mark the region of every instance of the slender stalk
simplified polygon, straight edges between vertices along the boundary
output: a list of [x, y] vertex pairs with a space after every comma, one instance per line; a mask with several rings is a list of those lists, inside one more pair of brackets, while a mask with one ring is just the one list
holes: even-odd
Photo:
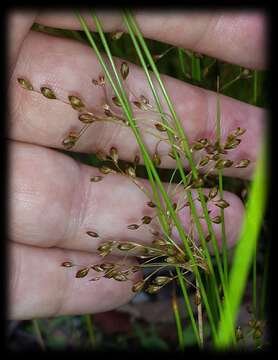
[[84, 316], [89, 336], [90, 344], [93, 349], [97, 348], [96, 347], [96, 339], [95, 335], [94, 328], [92, 320], [92, 315], [88, 314], [87, 314], [85, 315]]
[[185, 342], [184, 337], [181, 320], [180, 314], [178, 308], [177, 298], [176, 294], [175, 285], [173, 282], [172, 301], [172, 306], [175, 320], [177, 331], [179, 344], [180, 350], [182, 350], [183, 351], [185, 347]]
[[186, 77], [186, 69], [185, 54], [184, 50], [182, 48], [178, 48], [178, 55], [180, 67], [182, 76], [181, 77], [185, 79]]
[[36, 334], [37, 341], [42, 350], [46, 351], [45, 350], [45, 345], [40, 328], [39, 323], [37, 319], [33, 319], [32, 321], [35, 334]]

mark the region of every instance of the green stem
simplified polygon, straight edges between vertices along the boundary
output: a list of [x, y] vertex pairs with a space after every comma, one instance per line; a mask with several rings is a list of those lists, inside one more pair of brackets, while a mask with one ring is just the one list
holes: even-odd
[[45, 351], [45, 345], [40, 328], [39, 323], [40, 322], [36, 319], [34, 319], [32, 320], [34, 331], [35, 332], [38, 343], [43, 351], [44, 349]]
[[92, 315], [87, 314], [85, 315], [84, 316], [89, 336], [90, 343], [92, 348], [95, 349], [96, 347], [96, 339], [95, 335], [94, 328], [92, 320]]

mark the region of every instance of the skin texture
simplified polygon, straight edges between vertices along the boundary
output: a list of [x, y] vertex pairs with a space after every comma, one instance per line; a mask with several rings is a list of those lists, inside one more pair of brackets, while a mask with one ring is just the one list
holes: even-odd
[[[91, 49], [72, 40], [62, 39], [29, 31], [33, 21], [50, 26], [76, 29], [79, 25], [72, 14], [32, 13], [19, 14], [15, 12], [10, 15], [11, 31], [9, 35], [10, 112], [9, 133], [10, 180], [9, 199], [10, 210], [9, 229], [9, 273], [9, 316], [13, 319], [26, 319], [67, 314], [92, 313], [109, 310], [127, 302], [134, 296], [131, 290], [132, 282], [118, 282], [106, 279], [97, 282], [75, 279], [73, 269], [60, 268], [62, 261], [71, 260], [79, 264], [97, 263], [99, 259], [94, 253], [98, 245], [105, 240], [131, 240], [147, 244], [153, 239], [147, 226], [136, 231], [128, 230], [126, 225], [136, 222], [144, 215], [152, 215], [152, 210], [146, 207], [146, 197], [138, 188], [123, 176], [111, 174], [99, 183], [90, 183], [90, 176], [99, 174], [98, 170], [79, 163], [56, 150], [62, 148], [61, 141], [70, 128], [79, 128], [75, 111], [65, 103], [46, 99], [39, 94], [22, 89], [15, 79], [27, 76], [37, 90], [44, 85], [50, 86], [61, 100], [65, 100], [69, 93], [80, 96], [93, 110], [103, 103], [103, 93], [91, 84], [91, 80], [101, 74], [101, 69]], [[171, 14], [167, 17], [163, 13], [154, 15], [138, 12], [136, 16], [145, 36], [187, 48], [252, 68], [263, 68], [266, 62], [264, 49], [265, 19], [261, 14], [220, 14], [192, 13], [184, 15]], [[264, 131], [266, 114], [264, 110], [221, 95], [222, 138], [239, 126], [246, 128], [242, 143], [233, 153], [234, 159], [248, 158], [252, 161], [248, 169], [227, 170], [226, 175], [251, 179]], [[201, 137], [215, 137], [216, 98], [214, 93], [187, 84], [163, 75], [164, 81], [191, 142]], [[113, 146], [117, 147], [121, 159], [130, 160], [138, 153], [138, 147], [129, 129], [109, 124], [94, 124], [73, 150], [81, 152], [107, 151]], [[225, 213], [229, 246], [233, 245], [237, 238], [244, 210], [241, 200], [229, 192], [223, 196], [230, 204]], [[136, 94], [150, 95], [143, 72], [131, 64], [128, 85]], [[107, 31], [120, 30], [120, 18], [115, 14], [100, 14]], [[180, 215], [186, 230], [189, 226], [188, 210], [184, 209]], [[155, 142], [152, 136], [146, 134], [144, 139], [150, 150], [154, 150]], [[168, 157], [162, 156], [162, 167], [171, 167], [175, 163]], [[88, 230], [97, 231], [100, 237], [95, 239], [85, 235]], [[220, 240], [220, 226], [215, 224], [216, 238]], [[161, 147], [160, 151], [166, 154], [168, 149]], [[213, 207], [212, 212], [216, 215], [218, 210]], [[153, 229], [158, 226], [154, 220]]]

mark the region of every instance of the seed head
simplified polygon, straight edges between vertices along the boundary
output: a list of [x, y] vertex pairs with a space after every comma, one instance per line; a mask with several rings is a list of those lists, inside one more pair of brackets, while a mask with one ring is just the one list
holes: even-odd
[[172, 278], [167, 276], [158, 276], [154, 279], [153, 283], [156, 285], [160, 286], [164, 285], [168, 283], [172, 280]]
[[139, 228], [139, 225], [135, 224], [130, 224], [130, 226], [129, 224], [127, 228], [131, 230], [135, 230]]
[[154, 153], [153, 157], [152, 159], [155, 166], [159, 166], [161, 163], [161, 159], [159, 155], [157, 154], [159, 153]]
[[20, 78], [16, 79], [18, 80], [18, 82], [24, 89], [32, 91], [33, 90], [33, 86], [32, 85], [27, 79]]
[[226, 159], [219, 159], [215, 164], [215, 168], [219, 169], [228, 168], [232, 166], [233, 162], [232, 160]]
[[99, 169], [100, 172], [106, 175], [106, 174], [113, 173], [114, 171], [114, 170], [107, 166], [101, 166]]
[[224, 149], [228, 150], [236, 148], [241, 142], [241, 140], [237, 138], [234, 139], [230, 141], [227, 141], [224, 146]]
[[46, 87], [41, 87], [40, 90], [43, 96], [44, 96], [49, 99], [56, 99], [56, 97], [54, 93], [50, 88]]
[[71, 131], [67, 137], [62, 141], [62, 145], [67, 149], [69, 150], [70, 149], [74, 146], [79, 138], [79, 133], [72, 131]]
[[235, 131], [234, 134], [236, 136], [242, 136], [246, 131], [246, 129], [238, 127]]
[[121, 107], [122, 106], [120, 101], [118, 97], [117, 96], [113, 96], [115, 97], [112, 97], [112, 100], [114, 104], [118, 107]]
[[162, 124], [158, 123], [156, 123], [155, 126], [158, 131], [163, 132], [167, 131], [167, 129]]
[[147, 206], [151, 208], [155, 208], [156, 206], [152, 201], [148, 201], [150, 202], [147, 202]]
[[218, 193], [218, 187], [216, 186], [212, 188], [211, 189], [209, 192], [208, 196], [209, 200], [210, 200], [216, 197]]
[[99, 246], [97, 249], [99, 252], [108, 252], [106, 251], [110, 252], [111, 251], [113, 246], [113, 242], [111, 241], [107, 241], [109, 242], [106, 242]]
[[76, 277], [77, 278], [81, 278], [85, 277], [88, 273], [90, 269], [90, 268], [87, 267], [82, 269], [81, 268], [78, 272], [77, 270]]
[[194, 298], [195, 305], [197, 306], [201, 304], [201, 297], [199, 292], [196, 292]]
[[250, 165], [250, 160], [246, 159], [244, 159], [240, 160], [237, 164], [233, 165], [237, 168], [244, 168], [248, 167], [249, 163]]
[[212, 218], [211, 217], [211, 221], [216, 224], [220, 224], [221, 222], [221, 216], [216, 216]]
[[142, 290], [144, 288], [145, 282], [146, 281], [142, 280], [137, 282], [133, 285], [132, 290], [134, 292], [138, 292]]
[[129, 242], [122, 242], [124, 243], [120, 243], [117, 247], [119, 250], [124, 251], [128, 251], [133, 249], [137, 247], [137, 244], [136, 244]]
[[111, 35], [111, 39], [113, 40], [117, 40], [121, 38], [124, 33], [125, 32], [119, 31], [115, 31], [117, 32], [113, 32]]
[[83, 123], [88, 124], [92, 123], [98, 119], [92, 114], [90, 113], [83, 113], [81, 114], [80, 114], [78, 118], [79, 118], [79, 120]]
[[131, 166], [128, 166], [125, 171], [127, 175], [133, 178], [137, 177], [136, 176], [135, 168]]
[[94, 176], [90, 178], [90, 181], [93, 182], [98, 182], [102, 180], [103, 180], [103, 176]]
[[126, 62], [122, 62], [120, 71], [121, 73], [121, 75], [124, 81], [126, 79], [129, 73], [129, 67], [127, 63]]
[[154, 294], [158, 292], [159, 291], [161, 287], [156, 285], [152, 285], [152, 284], [148, 286], [146, 290], [146, 292], [150, 294]]
[[72, 96], [68, 96], [68, 98], [73, 109], [81, 111], [80, 110], [85, 107], [84, 103], [81, 100], [81, 99], [76, 96], [70, 95]]
[[152, 220], [153, 219], [149, 216], [143, 216], [141, 220], [143, 224], [150, 224]]
[[88, 231], [86, 232], [87, 234], [88, 235], [94, 238], [98, 238], [99, 236], [96, 232], [92, 231]]
[[200, 166], [202, 167], [206, 165], [207, 165], [210, 160], [210, 157], [208, 156], [204, 157], [200, 162]]
[[223, 199], [221, 199], [219, 200], [214, 202], [214, 204], [218, 207], [223, 209], [229, 207], [229, 203]]
[[118, 162], [118, 158], [119, 158], [117, 149], [115, 147], [111, 147], [109, 154], [111, 158], [113, 161], [113, 162], [117, 163]]
[[72, 262], [68, 261], [64, 262], [60, 265], [63, 267], [73, 267], [74, 265]]

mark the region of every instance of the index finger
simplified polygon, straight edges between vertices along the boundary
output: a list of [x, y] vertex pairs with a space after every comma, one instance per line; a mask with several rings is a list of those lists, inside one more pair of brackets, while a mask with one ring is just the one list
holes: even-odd
[[[157, 12], [147, 11], [134, 11], [134, 14], [137, 22], [144, 36], [148, 38], [168, 43], [172, 45], [189, 49], [232, 63], [251, 68], [256, 68], [260, 69], [266, 67], [266, 32], [267, 30], [265, 14], [253, 11], [209, 12], [205, 12], [198, 10], [182, 12], [174, 11], [165, 13], [162, 11]], [[80, 29], [80, 25], [72, 12], [63, 12], [63, 15], [52, 12], [43, 12], [35, 19], [38, 23], [49, 26], [61, 28], [76, 29]], [[108, 32], [115, 31], [126, 31], [121, 16], [121, 12], [106, 12], [99, 13], [100, 19], [104, 26], [104, 30]], [[93, 30], [94, 28], [89, 13], [83, 14]]]

